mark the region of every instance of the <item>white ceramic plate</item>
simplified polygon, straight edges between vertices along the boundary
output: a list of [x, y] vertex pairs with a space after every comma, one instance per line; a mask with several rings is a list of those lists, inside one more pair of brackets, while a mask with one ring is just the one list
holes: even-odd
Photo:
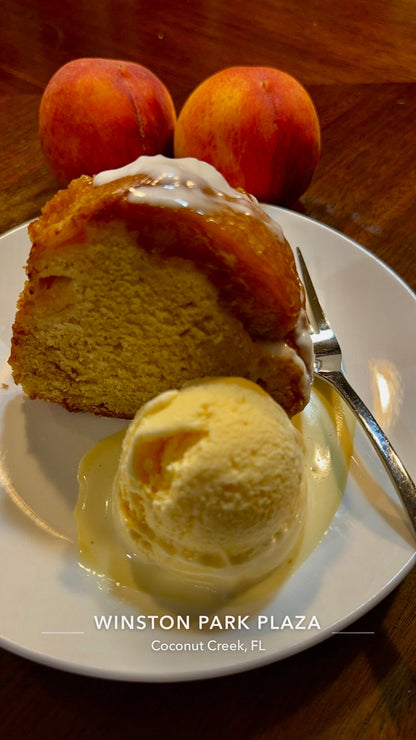
[[[383, 468], [358, 428], [344, 497], [326, 537], [305, 563], [259, 610], [264, 623], [258, 630], [255, 614], [242, 629], [199, 634], [150, 627], [151, 611], [142, 611], [148, 619], [147, 629], [115, 629], [115, 616], [135, 619], [139, 612], [112, 596], [78, 565], [73, 512], [77, 497], [76, 473], [80, 457], [97, 441], [122, 428], [125, 422], [69, 413], [52, 404], [28, 400], [13, 383], [7, 361], [16, 300], [24, 281], [24, 267], [29, 247], [25, 224], [0, 238], [0, 568], [1, 580], [0, 645], [40, 663], [92, 676], [139, 681], [178, 681], [224, 675], [260, 666], [294, 654], [341, 631], [376, 604], [400, 582], [415, 563], [415, 549], [410, 526]], [[361, 396], [375, 412], [412, 475], [416, 477], [416, 340], [416, 297], [397, 276], [357, 244], [325, 226], [290, 211], [269, 207], [269, 212], [279, 220], [293, 248], [300, 245], [326, 310], [342, 344], [349, 378]], [[164, 643], [204, 643], [204, 650], [152, 650], [152, 641]], [[93, 616], [113, 619], [109, 629], [98, 629]]]

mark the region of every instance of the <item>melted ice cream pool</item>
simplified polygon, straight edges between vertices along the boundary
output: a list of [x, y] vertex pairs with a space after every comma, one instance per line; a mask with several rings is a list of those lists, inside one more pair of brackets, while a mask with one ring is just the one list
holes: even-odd
[[157, 599], [167, 599], [173, 608], [186, 604], [198, 607], [216, 606], [237, 599], [251, 602], [261, 595], [270, 595], [300, 566], [324, 538], [340, 502], [345, 485], [352, 451], [353, 418], [335, 393], [329, 388], [318, 389], [314, 387], [308, 407], [292, 421], [301, 433], [305, 444], [306, 513], [303, 532], [294, 549], [283, 563], [258, 583], [253, 583], [241, 594], [231, 593], [225, 572], [222, 584], [219, 577], [215, 587], [206, 579], [202, 566], [199, 579], [192, 575], [192, 582], [186, 583], [186, 579], [176, 580], [159, 566], [140, 563], [128, 547], [119, 526], [119, 518], [115, 517], [112, 502], [114, 477], [117, 471], [124, 431], [118, 433], [100, 442], [82, 458], [79, 471], [80, 493], [76, 513], [79, 540], [80, 562], [83, 567], [98, 578], [101, 586], [114, 592], [117, 596], [140, 605], [141, 596], [150, 594]]

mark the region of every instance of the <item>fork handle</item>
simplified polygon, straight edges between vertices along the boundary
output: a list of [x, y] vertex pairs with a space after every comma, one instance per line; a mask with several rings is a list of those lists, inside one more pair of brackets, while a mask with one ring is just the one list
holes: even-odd
[[344, 374], [338, 370], [322, 372], [322, 370], [316, 375], [331, 384], [339, 391], [350, 407], [366, 432], [373, 446], [392, 480], [407, 511], [416, 535], [416, 487], [411, 477], [381, 428], [368, 408], [349, 383]]

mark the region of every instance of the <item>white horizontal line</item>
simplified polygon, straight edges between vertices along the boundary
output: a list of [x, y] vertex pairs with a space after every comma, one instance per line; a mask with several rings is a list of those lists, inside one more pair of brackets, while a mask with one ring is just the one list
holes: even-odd
[[332, 631], [332, 634], [353, 635], [373, 635], [376, 633], [373, 631]]
[[43, 631], [40, 633], [45, 635], [50, 634], [56, 634], [63, 635], [68, 634], [66, 635], [81, 634], [85, 634], [85, 632], [83, 631]]

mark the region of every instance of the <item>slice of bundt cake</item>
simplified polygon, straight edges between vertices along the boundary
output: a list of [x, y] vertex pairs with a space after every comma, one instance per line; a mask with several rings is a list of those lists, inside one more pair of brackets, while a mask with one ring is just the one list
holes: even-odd
[[27, 280], [19, 301], [14, 325], [10, 361], [14, 378], [29, 396], [57, 402], [69, 409], [130, 418], [146, 400], [166, 389], [176, 388], [200, 376], [241, 375], [259, 383], [292, 415], [305, 406], [310, 394], [312, 353], [304, 312], [304, 295], [291, 250], [280, 229], [251, 196], [231, 188], [212, 166], [192, 159], [176, 160], [158, 157], [143, 157], [125, 168], [75, 180], [46, 205], [39, 219], [28, 226], [32, 245], [27, 265]]

